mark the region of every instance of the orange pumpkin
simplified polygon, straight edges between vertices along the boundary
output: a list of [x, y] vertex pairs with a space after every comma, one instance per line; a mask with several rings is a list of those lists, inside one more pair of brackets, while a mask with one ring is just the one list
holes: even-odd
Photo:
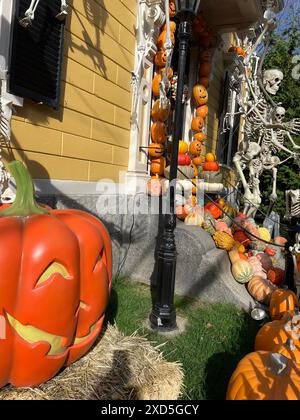
[[251, 243], [251, 241], [245, 233], [244, 231], [240, 230], [239, 230], [234, 233], [234, 239], [238, 242], [242, 244], [246, 247], [248, 247]]
[[160, 95], [160, 85], [162, 78], [161, 74], [156, 74], [153, 79], [152, 82], [152, 90], [153, 94], [155, 97], [159, 97]]
[[194, 140], [197, 141], [201, 142], [202, 143], [204, 142], [206, 138], [206, 134], [202, 132], [197, 132], [199, 133], [195, 133], [194, 136]]
[[155, 65], [159, 67], [165, 67], [167, 62], [167, 54], [165, 50], [159, 50], [155, 56]]
[[240, 362], [231, 378], [228, 386], [226, 400], [300, 400], [300, 371], [298, 366], [290, 360], [280, 354], [268, 352], [260, 351], [248, 355]]
[[192, 161], [194, 165], [199, 166], [202, 164], [202, 160], [203, 161], [201, 156], [197, 156], [195, 157], [194, 157]]
[[193, 89], [193, 95], [196, 102], [199, 106], [207, 104], [208, 100], [208, 93], [206, 88], [205, 87], [205, 86], [198, 84], [196, 84]]
[[203, 34], [201, 34], [200, 39], [200, 45], [206, 48], [209, 48], [211, 44], [211, 36], [209, 34], [205, 33]]
[[197, 107], [196, 111], [196, 115], [199, 117], [200, 117], [204, 119], [207, 117], [209, 109], [207, 105], [202, 105], [204, 106]]
[[148, 180], [147, 186], [147, 189], [148, 195], [153, 196], [159, 197], [162, 193], [162, 191], [161, 178], [157, 175], [153, 176]]
[[[254, 276], [250, 281], [248, 284], [248, 290], [251, 296], [257, 301], [264, 304], [269, 304], [270, 302], [271, 296], [274, 291], [277, 288], [272, 283], [258, 276]], [[266, 349], [259, 349], [262, 350], [268, 350]]]
[[[164, 71], [165, 73], [165, 67], [161, 67], [163, 68], [159, 68], [157, 71], [157, 73], [163, 77]], [[173, 69], [170, 67], [168, 71], [168, 79], [170, 80], [173, 76]]]
[[207, 77], [203, 77], [199, 78], [198, 84], [203, 85], [207, 90], [210, 84], [210, 79]]
[[189, 146], [189, 151], [192, 155], [197, 156], [199, 156], [201, 152], [202, 147], [202, 143], [198, 141], [192, 141]]
[[[165, 30], [163, 30], [160, 34], [157, 40], [157, 45], [158, 49], [162, 50], [165, 49], [166, 38], [167, 36], [167, 31]], [[175, 37], [174, 32], [171, 31], [170, 34], [170, 38], [173, 45], [175, 44]]]
[[171, 18], [175, 17], [176, 13], [176, 6], [173, 0], [170, 0], [169, 5], [169, 12], [170, 18]]
[[216, 157], [215, 154], [211, 153], [207, 153], [205, 157], [205, 160], [208, 162], [214, 162], [216, 161]]
[[211, 60], [211, 50], [209, 49], [205, 49], [201, 52], [200, 57], [200, 62], [210, 62]]
[[206, 204], [204, 208], [204, 210], [209, 212], [216, 220], [220, 218], [221, 217], [223, 213], [221, 209], [219, 209], [219, 207], [223, 208], [222, 207], [220, 204], [218, 207], [214, 203], [210, 202], [211, 203]]
[[153, 143], [149, 145], [148, 153], [150, 157], [161, 157], [163, 155], [164, 151], [164, 145], [159, 143]]
[[[176, 30], [177, 25], [176, 24], [174, 21], [170, 21], [170, 31], [174, 33]], [[167, 29], [167, 27], [166, 22], [162, 27], [162, 31], [166, 31]]]
[[216, 162], [205, 162], [203, 165], [203, 170], [205, 171], [218, 172], [219, 170], [219, 164]]
[[202, 129], [204, 125], [204, 121], [202, 117], [194, 117], [192, 121], [191, 127], [193, 131], [197, 132], [201, 132]]
[[159, 121], [156, 122], [151, 125], [151, 138], [154, 143], [158, 143], [163, 144], [166, 140], [166, 128], [164, 123]]
[[270, 315], [272, 319], [281, 319], [284, 314], [289, 311], [293, 311], [299, 304], [297, 296], [292, 291], [288, 290], [277, 289], [273, 293], [271, 297], [270, 306]]
[[170, 112], [171, 106], [169, 101], [168, 104], [165, 108], [161, 108], [159, 99], [158, 98], [155, 102], [153, 107], [151, 111], [151, 117], [154, 122], [159, 121], [164, 122], [168, 119]]
[[282, 269], [274, 267], [272, 267], [272, 268], [268, 270], [267, 276], [270, 281], [274, 284], [279, 285], [283, 283], [285, 275], [285, 273]]
[[199, 76], [200, 78], [205, 77], [209, 77], [209, 76], [211, 72], [212, 66], [210, 62], [204, 62], [200, 64]]
[[158, 158], [152, 159], [150, 169], [152, 174], [156, 175], [160, 175], [160, 176], [164, 175], [164, 171], [166, 166], [166, 159], [163, 157]]

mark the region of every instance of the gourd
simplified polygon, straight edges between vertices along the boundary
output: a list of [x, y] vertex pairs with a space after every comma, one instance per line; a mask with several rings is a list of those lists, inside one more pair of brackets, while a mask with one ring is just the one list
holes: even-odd
[[231, 236], [224, 232], [216, 232], [213, 237], [217, 247], [224, 250], [228, 251], [232, 250], [235, 244], [235, 242]]
[[272, 267], [272, 268], [268, 270], [267, 276], [270, 281], [274, 284], [279, 285], [283, 283], [285, 275], [285, 272], [281, 269], [276, 267]]
[[248, 261], [240, 260], [235, 262], [232, 266], [232, 274], [236, 281], [242, 284], [246, 284], [247, 283], [252, 279], [253, 275], [253, 269], [251, 265]]
[[285, 357], [277, 353], [259, 351], [247, 355], [238, 365], [229, 382], [226, 399], [229, 400], [300, 400], [300, 371], [297, 365]]
[[[158, 49], [163, 50], [166, 42], [167, 32], [166, 30], [163, 30], [160, 34], [157, 40], [157, 45]], [[173, 31], [170, 31], [170, 39], [173, 46], [175, 43], [175, 36]]]
[[216, 162], [205, 162], [203, 165], [203, 170], [205, 171], [218, 172], [220, 168], [219, 169], [219, 164]]
[[162, 194], [162, 190], [161, 179], [158, 175], [155, 175], [150, 178], [147, 183], [147, 191], [150, 196], [158, 197]]
[[196, 115], [199, 117], [203, 118], [204, 120], [207, 116], [209, 111], [209, 109], [207, 105], [203, 105], [198, 107], [197, 107], [196, 111]]
[[152, 174], [156, 175], [156, 174], [161, 176], [165, 174], [164, 173], [166, 163], [166, 159], [162, 157], [158, 158], [152, 159], [150, 169]]
[[205, 205], [205, 210], [209, 212], [215, 219], [219, 219], [222, 215], [223, 214], [221, 208], [223, 207], [220, 205], [217, 206], [215, 203], [211, 203], [211, 202]]
[[294, 292], [287, 290], [278, 289], [271, 295], [270, 308], [270, 315], [272, 319], [281, 319], [285, 312], [289, 311], [293, 311], [299, 304], [298, 299]]
[[165, 67], [167, 62], [167, 54], [165, 50], [159, 50], [155, 56], [155, 65], [159, 67]]
[[206, 138], [206, 134], [202, 132], [198, 132], [194, 134], [194, 140], [197, 141], [201, 142], [202, 143], [204, 142]]
[[179, 148], [178, 153], [183, 154], [187, 153], [189, 148], [188, 144], [185, 141], [181, 140], [179, 142]]
[[148, 149], [148, 153], [150, 157], [158, 157], [162, 156], [164, 152], [164, 148], [163, 144], [157, 143], [153, 143], [151, 144], [150, 144]]
[[197, 157], [194, 157], [192, 161], [194, 165], [199, 166], [202, 164], [202, 158], [199, 156], [195, 156]]
[[208, 93], [206, 88], [205, 87], [205, 86], [198, 84], [196, 84], [193, 89], [193, 95], [196, 102], [198, 106], [201, 106], [207, 104], [208, 100]]
[[170, 107], [171, 109], [170, 103], [171, 102], [167, 101], [167, 104], [163, 109], [160, 105], [160, 101], [158, 98], [155, 102], [153, 107], [151, 111], [151, 117], [154, 122], [159, 121], [164, 122], [168, 119], [170, 112]]
[[10, 383], [18, 387], [22, 386], [31, 387], [36, 386], [50, 379], [65, 366], [74, 362], [83, 356], [93, 345], [101, 330], [109, 298], [112, 276], [112, 249], [110, 237], [102, 222], [88, 213], [78, 210], [48, 210], [39, 206], [34, 199], [34, 190], [31, 178], [23, 163], [16, 161], [9, 163], [8, 167], [16, 182], [17, 190], [15, 202], [11, 206], [0, 211], [1, 259], [1, 296], [0, 315], [6, 319], [6, 339], [0, 341], [0, 387]]
[[267, 242], [270, 242], [271, 240], [271, 235], [268, 229], [266, 228], [259, 227], [258, 229], [259, 237], [263, 240]]
[[202, 215], [196, 212], [193, 212], [189, 214], [188, 215], [185, 219], [185, 224], [188, 225], [197, 226], [201, 227], [203, 223], [203, 219]]
[[263, 304], [264, 304], [268, 305], [270, 302], [271, 296], [274, 291], [277, 288], [272, 283], [265, 279], [261, 277], [257, 276], [253, 276], [247, 286], [250, 294], [255, 300]]

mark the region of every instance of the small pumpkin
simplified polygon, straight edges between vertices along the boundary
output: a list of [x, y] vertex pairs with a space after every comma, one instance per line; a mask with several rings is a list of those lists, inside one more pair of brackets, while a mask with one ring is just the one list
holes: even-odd
[[288, 290], [276, 289], [271, 297], [270, 304], [270, 315], [273, 320], [281, 319], [284, 314], [289, 311], [294, 311], [299, 304], [297, 296], [292, 291]]
[[155, 102], [153, 107], [151, 111], [151, 117], [154, 122], [161, 121], [159, 122], [164, 122], [168, 119], [170, 112], [171, 106], [170, 101], [168, 101], [166, 106], [163, 109], [160, 105], [160, 101], [158, 98]]
[[185, 224], [188, 225], [197, 226], [201, 227], [203, 223], [203, 216], [197, 212], [193, 212], [189, 214], [188, 215], [185, 219]]
[[[248, 284], [248, 290], [251, 296], [257, 301], [263, 304], [264, 304], [268, 305], [270, 302], [271, 296], [274, 291], [275, 291], [276, 287], [270, 282], [269, 281], [258, 276], [253, 276], [249, 283]], [[265, 349], [260, 349], [263, 350]]]
[[251, 241], [244, 232], [245, 231], [239, 230], [234, 233], [234, 239], [242, 244], [246, 247], [248, 247], [250, 245]]
[[221, 220], [218, 220], [216, 223], [216, 231], [220, 232], [224, 232], [228, 234], [232, 237], [233, 237], [231, 229], [228, 227], [226, 223]]
[[267, 228], [259, 227], [258, 229], [259, 237], [263, 240], [269, 242], [271, 241], [271, 236], [270, 232]]
[[201, 106], [207, 104], [208, 100], [208, 94], [207, 90], [204, 86], [200, 84], [196, 84], [193, 89], [193, 95], [196, 102], [198, 106]]
[[[165, 49], [165, 45], [167, 36], [167, 32], [166, 30], [162, 30], [157, 40], [157, 46], [159, 50], [161, 50]], [[173, 46], [175, 43], [175, 36], [173, 31], [171, 31], [170, 34], [170, 39]]]
[[155, 175], [150, 178], [147, 183], [147, 189], [148, 195], [158, 197], [162, 194], [162, 190], [161, 179], [158, 175]]
[[280, 344], [274, 347], [273, 351], [274, 353], [278, 353], [282, 355], [288, 359], [299, 365], [300, 363], [300, 349], [299, 347], [295, 345], [294, 341], [292, 339], [288, 339], [285, 344]]
[[204, 119], [201, 117], [194, 117], [192, 121], [191, 127], [193, 131], [197, 132], [201, 132], [203, 127], [204, 127]]
[[282, 284], [284, 282], [285, 274], [284, 270], [280, 269], [282, 268], [273, 267], [268, 271], [267, 276], [268, 278], [273, 284], [278, 285]]
[[222, 215], [223, 214], [222, 210], [218, 207], [223, 207], [221, 205], [217, 206], [215, 203], [209, 202], [211, 203], [206, 204], [204, 208], [206, 212], [207, 210], [215, 219], [219, 219]]
[[210, 62], [202, 62], [200, 66], [199, 75], [200, 78], [205, 77], [209, 77], [209, 74], [210, 76], [212, 66]]
[[162, 78], [163, 77], [159, 74], [156, 74], [153, 79], [152, 82], [152, 90], [153, 94], [155, 97], [159, 97], [160, 95], [160, 85]]
[[261, 253], [257, 254], [257, 257], [260, 261], [264, 270], [267, 272], [272, 268], [272, 262], [271, 257], [264, 253]]
[[191, 159], [189, 155], [187, 154], [179, 153], [178, 156], [178, 165], [181, 166], [189, 166], [191, 163]]
[[189, 147], [188, 143], [184, 142], [186, 141], [180, 140], [179, 143], [179, 147], [178, 151], [180, 154], [184, 154], [188, 152]]
[[283, 237], [279, 236], [278, 236], [274, 238], [274, 243], [277, 245], [281, 245], [279, 246], [285, 247], [286, 243], [287, 243], [287, 239]]
[[199, 77], [198, 84], [202, 85], [207, 89], [208, 89], [210, 84], [210, 80], [209, 77], [201, 77], [200, 79]]
[[203, 165], [203, 170], [206, 171], [214, 172], [218, 172], [220, 168], [218, 163], [216, 162], [205, 162]]
[[226, 399], [229, 400], [300, 400], [300, 367], [282, 355], [275, 353], [260, 351], [247, 355], [238, 365], [229, 382]]
[[209, 109], [207, 105], [203, 105], [198, 107], [197, 107], [196, 111], [196, 115], [199, 117], [203, 118], [204, 120], [207, 116], [209, 111]]
[[240, 260], [240, 256], [238, 251], [236, 247], [234, 247], [230, 252], [229, 250], [228, 256], [229, 254], [229, 258], [232, 264], [233, 264], [238, 261]]
[[232, 237], [228, 234], [224, 232], [216, 232], [213, 237], [214, 240], [217, 247], [224, 250], [229, 251], [231, 251], [233, 248], [235, 244], [235, 242]]
[[159, 50], [155, 56], [155, 65], [158, 67], [165, 67], [167, 62], [167, 54], [165, 50]]
[[200, 54], [200, 62], [210, 62], [212, 57], [211, 50], [209, 49], [204, 49]]
[[176, 13], [176, 6], [174, 0], [170, 0], [169, 5], [169, 12], [170, 18], [171, 18], [175, 17]]
[[[170, 81], [171, 79], [172, 78], [174, 73], [173, 74], [173, 69], [170, 67], [168, 70], [168, 74], [167, 76]], [[163, 77], [163, 75], [165, 71], [165, 67], [160, 67], [162, 68], [158, 68], [157, 73]]]
[[166, 139], [166, 127], [164, 123], [159, 121], [156, 122], [151, 125], [151, 138], [154, 143], [158, 143], [162, 144], [165, 143]]
[[176, 206], [176, 210], [175, 210], [177, 218], [184, 221], [185, 219], [188, 215], [187, 210], [186, 212], [185, 206], [181, 205], [182, 206]]
[[161, 176], [164, 175], [164, 171], [166, 166], [166, 159], [162, 157], [158, 158], [152, 159], [150, 169], [152, 174], [156, 175], [156, 174]]
[[214, 162], [216, 161], [216, 157], [215, 154], [211, 153], [207, 153], [205, 156], [205, 160], [208, 162]]
[[236, 281], [242, 284], [246, 284], [247, 283], [252, 279], [253, 275], [253, 269], [251, 265], [248, 261], [240, 260], [235, 262], [232, 266], [232, 274]]
[[148, 153], [150, 157], [159, 157], [163, 155], [164, 151], [164, 145], [159, 143], [154, 143], [150, 144], [148, 149]]
[[267, 278], [266, 272], [263, 269], [260, 259], [255, 256], [251, 256], [248, 260], [249, 262], [252, 266], [254, 275], [261, 277], [266, 280]]
[[200, 156], [201, 151], [202, 147], [202, 143], [194, 140], [194, 141], [191, 142], [189, 146], [189, 152], [194, 156]]
[[[170, 21], [170, 31], [174, 33], [175, 33], [177, 25], [176, 24], [174, 21]], [[166, 31], [167, 29], [167, 24], [165, 23], [162, 27], [162, 31]]]
[[203, 161], [201, 156], [198, 156], [194, 157], [192, 161], [194, 165], [199, 166], [201, 165]]
[[201, 142], [202, 143], [204, 142], [206, 138], [206, 134], [202, 132], [197, 132], [199, 133], [195, 133], [194, 136], [194, 140], [197, 141]]

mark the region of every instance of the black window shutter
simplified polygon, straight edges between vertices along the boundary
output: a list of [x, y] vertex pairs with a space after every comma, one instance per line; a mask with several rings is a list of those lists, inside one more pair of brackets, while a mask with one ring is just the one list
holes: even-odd
[[11, 52], [10, 75], [10, 92], [19, 96], [29, 98], [37, 102], [41, 102], [58, 109], [60, 100], [60, 83], [63, 54], [64, 22], [58, 20], [55, 16], [60, 12], [61, 0], [40, 0], [39, 4], [36, 10], [32, 26], [25, 28], [19, 24], [19, 19], [24, 17], [25, 12], [29, 7], [31, 0], [17, 0], [14, 20]]

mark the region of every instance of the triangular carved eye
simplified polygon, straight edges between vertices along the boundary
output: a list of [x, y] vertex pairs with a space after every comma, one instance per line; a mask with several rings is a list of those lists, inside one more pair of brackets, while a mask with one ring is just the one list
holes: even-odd
[[106, 265], [105, 257], [104, 256], [104, 249], [102, 249], [97, 258], [95, 263], [94, 270], [94, 272], [98, 268], [100, 264], [102, 264]]
[[38, 287], [43, 283], [50, 279], [50, 277], [54, 274], [59, 274], [66, 279], [70, 279], [71, 277], [66, 268], [61, 264], [57, 262], [53, 262], [53, 263], [48, 266], [48, 267], [40, 277], [36, 285], [36, 287]]

